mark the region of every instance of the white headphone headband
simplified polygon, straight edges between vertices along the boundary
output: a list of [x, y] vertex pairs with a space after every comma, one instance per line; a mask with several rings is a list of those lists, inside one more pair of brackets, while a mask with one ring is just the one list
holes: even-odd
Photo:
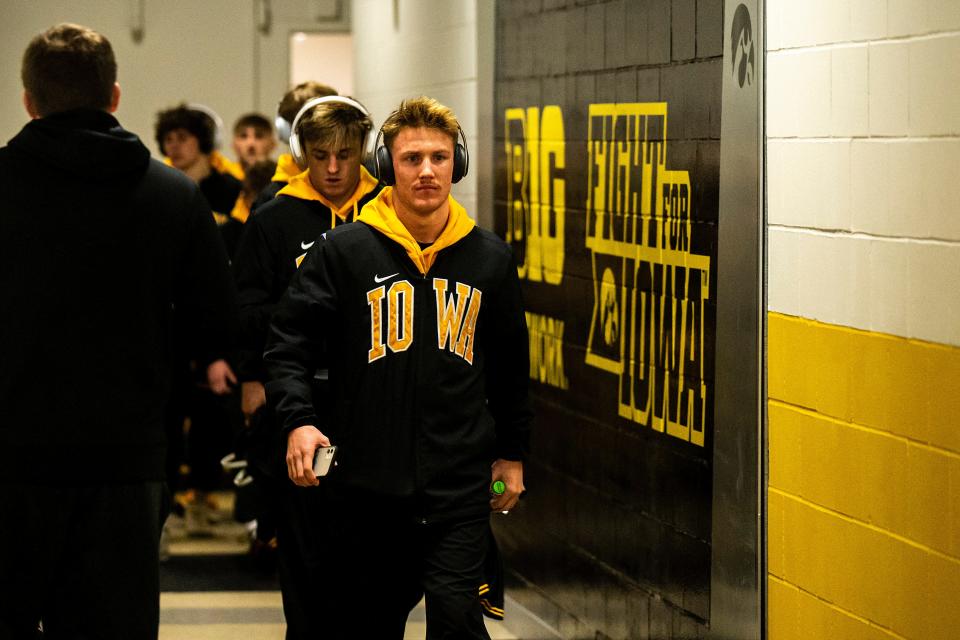
[[338, 103], [350, 106], [358, 110], [366, 117], [370, 117], [368, 110], [360, 103], [348, 97], [342, 96], [331, 95], [314, 98], [307, 101], [300, 109], [295, 117], [291, 126], [291, 132], [296, 133], [299, 122], [306, 112], [318, 105], [326, 103]]
[[348, 97], [331, 95], [314, 98], [306, 102], [301, 108], [297, 114], [290, 128], [290, 133], [288, 142], [292, 156], [297, 164], [302, 167], [306, 164], [305, 155], [305, 150], [301, 145], [298, 129], [299, 122], [306, 112], [321, 104], [328, 103], [338, 103], [347, 105], [357, 110], [366, 118], [370, 118], [370, 114], [364, 106], [358, 102]]

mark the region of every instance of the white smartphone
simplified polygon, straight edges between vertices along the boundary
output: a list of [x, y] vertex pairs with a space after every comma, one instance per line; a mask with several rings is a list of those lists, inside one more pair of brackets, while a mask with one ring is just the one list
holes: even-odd
[[321, 447], [316, 450], [313, 462], [313, 471], [317, 477], [321, 477], [327, 475], [333, 464], [336, 451], [336, 446], [330, 446], [328, 447]]

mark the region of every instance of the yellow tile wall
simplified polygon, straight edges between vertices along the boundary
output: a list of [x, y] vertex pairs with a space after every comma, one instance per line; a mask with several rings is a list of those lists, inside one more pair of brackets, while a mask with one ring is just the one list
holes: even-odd
[[955, 606], [960, 583], [960, 349], [770, 313], [768, 334], [770, 483], [768, 492], [769, 632], [771, 640], [834, 638], [898, 638], [924, 640], [960, 638], [960, 607]]

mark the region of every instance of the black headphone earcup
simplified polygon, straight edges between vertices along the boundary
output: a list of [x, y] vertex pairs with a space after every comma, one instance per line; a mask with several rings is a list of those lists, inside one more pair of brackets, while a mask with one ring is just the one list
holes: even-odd
[[453, 167], [452, 182], [457, 183], [468, 174], [469, 157], [465, 148], [461, 143], [457, 142], [454, 147], [453, 157], [454, 163]]
[[453, 167], [452, 182], [457, 183], [467, 175], [469, 166], [469, 157], [465, 147], [459, 142], [454, 145], [453, 157], [454, 163]]
[[394, 169], [390, 152], [386, 145], [382, 145], [376, 148], [375, 155], [375, 161], [378, 179], [384, 184], [388, 186], [394, 185], [395, 181]]

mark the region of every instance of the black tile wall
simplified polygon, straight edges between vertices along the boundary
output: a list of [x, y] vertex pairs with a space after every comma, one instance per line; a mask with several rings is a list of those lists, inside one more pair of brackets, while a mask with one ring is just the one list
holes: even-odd
[[[523, 283], [532, 347], [531, 379], [536, 412], [532, 456], [525, 468], [528, 493], [521, 508], [494, 522], [512, 579], [512, 595], [568, 638], [686, 639], [704, 637], [709, 626], [710, 599], [713, 402], [722, 62], [722, 0], [498, 0], [497, 15], [494, 230], [505, 238], [514, 209], [508, 192], [520, 199], [519, 237], [509, 239], [520, 264], [534, 265], [533, 255], [562, 260], [560, 283], [525, 274]], [[684, 212], [680, 222], [662, 226], [664, 241], [709, 263], [708, 272], [639, 261], [635, 250], [642, 248], [632, 234], [660, 230], [652, 216], [638, 214], [644, 157], [665, 158], [656, 171], [687, 172], [689, 192], [675, 186], [675, 210]], [[590, 104], [666, 103], [666, 118], [650, 115], [646, 138], [620, 117], [616, 143], [599, 148], [619, 157], [608, 199], [594, 210], [599, 161], [590, 146]], [[531, 133], [528, 109], [541, 119], [548, 105], [561, 109], [563, 149], [558, 156], [546, 156]], [[541, 193], [564, 201], [562, 211], [543, 206], [550, 249], [538, 250], [528, 228]], [[690, 432], [664, 433], [650, 415], [694, 425]], [[683, 313], [703, 322], [703, 329], [681, 341]], [[598, 229], [618, 243], [588, 247]], [[506, 109], [522, 109], [524, 120], [507, 122]], [[597, 367], [594, 358], [618, 364], [622, 372]], [[562, 189], [530, 189], [555, 180], [562, 180]], [[706, 279], [708, 295], [700, 300], [700, 283]], [[629, 177], [633, 190], [615, 191]], [[543, 158], [554, 163], [531, 174]], [[601, 285], [608, 269], [611, 288]], [[702, 446], [690, 441], [702, 433]]]

